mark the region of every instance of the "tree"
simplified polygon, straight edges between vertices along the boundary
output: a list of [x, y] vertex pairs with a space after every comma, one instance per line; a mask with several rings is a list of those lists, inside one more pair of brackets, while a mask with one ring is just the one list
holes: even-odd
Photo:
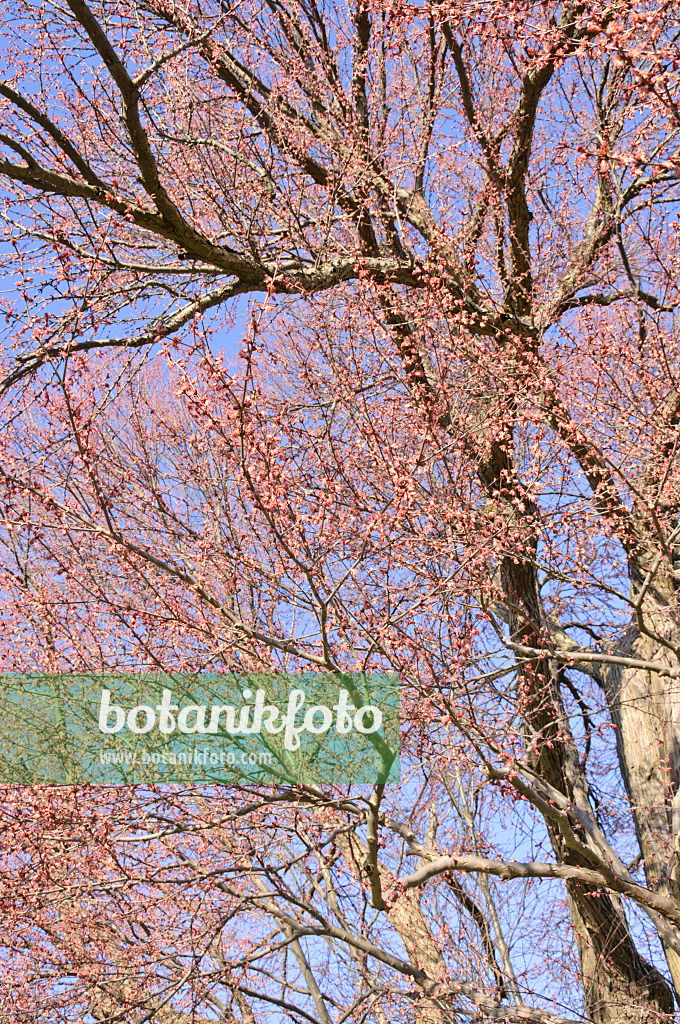
[[[678, 277], [679, 82], [675, 4], [478, 2], [316, 4], [315, 0], [116, 0], [37, 5], [17, 1], [5, 14], [6, 79], [0, 84], [6, 329], [2, 455], [4, 666], [11, 670], [394, 669], [402, 678], [406, 780], [399, 789], [5, 790], [3, 797], [4, 1014], [11, 1020], [299, 1021], [480, 1019], [556, 1023], [575, 1016], [604, 1024], [670, 1017], [680, 992], [679, 494]], [[219, 350], [227, 328], [244, 335], [237, 368]]]

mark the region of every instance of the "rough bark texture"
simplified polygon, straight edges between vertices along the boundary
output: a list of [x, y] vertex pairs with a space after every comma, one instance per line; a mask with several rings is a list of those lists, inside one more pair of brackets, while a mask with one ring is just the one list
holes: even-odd
[[[415, 1005], [415, 1024], [445, 1024], [452, 1019], [452, 1015], [434, 1000], [427, 997], [429, 991], [448, 979], [447, 967], [421, 906], [419, 894], [406, 893], [393, 904], [386, 908], [387, 918], [398, 934], [405, 948], [410, 965], [426, 977], [417, 983], [424, 996]], [[363, 867], [367, 862], [368, 848], [355, 834], [350, 837], [345, 834], [338, 836], [336, 843], [354, 874], [359, 877], [366, 873]]]
[[[637, 950], [619, 900], [612, 894], [585, 885], [569, 883], [568, 887], [570, 911], [579, 954], [586, 1012], [596, 1024], [627, 1024], [648, 1018], [650, 1011], [671, 1014], [674, 1008], [673, 994], [660, 973], [645, 960]], [[534, 749], [532, 760], [539, 775], [577, 807], [591, 812], [589, 788], [570, 730], [560, 691], [560, 669], [556, 662], [546, 658], [520, 669], [518, 702], [523, 711], [528, 745]], [[516, 642], [533, 648], [540, 647], [548, 628], [534, 565], [509, 558], [503, 563], [502, 580], [510, 615], [510, 633]], [[638, 718], [628, 719], [624, 737], [631, 733], [638, 743], [635, 752], [627, 751], [624, 756], [639, 757], [638, 748], [656, 754], [658, 767], [658, 744], [651, 746], [649, 705], [639, 711], [625, 712]], [[549, 835], [557, 859], [566, 864], [586, 866], [588, 861], [568, 847], [563, 837], [552, 823], [548, 822]], [[657, 815], [644, 826], [649, 833], [648, 846], [658, 829]], [[635, 784], [648, 775], [647, 762], [641, 762], [646, 766], [635, 774]], [[656, 790], [639, 793], [642, 808], [650, 795], [659, 796]]]
[[[655, 672], [611, 666], [605, 677], [605, 691], [616, 733], [620, 769], [630, 800], [647, 883], [653, 889], [676, 899], [680, 897], [678, 881], [678, 839], [680, 827], [680, 685], [676, 679]], [[655, 633], [656, 637], [642, 634], [636, 622], [632, 624], [622, 642], [621, 650], [626, 656], [655, 661], [672, 669], [678, 666], [676, 655], [663, 641], [677, 646], [680, 641], [680, 631], [672, 609], [673, 581], [658, 574], [643, 596], [639, 620], [644, 630]], [[680, 994], [680, 956], [664, 942], [665, 953], [676, 991]], [[640, 570], [634, 566], [631, 592], [634, 600], [642, 591]]]

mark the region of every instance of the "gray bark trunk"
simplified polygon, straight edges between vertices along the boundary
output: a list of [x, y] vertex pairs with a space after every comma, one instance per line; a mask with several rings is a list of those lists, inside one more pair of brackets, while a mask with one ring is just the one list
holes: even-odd
[[[647, 883], [650, 888], [678, 899], [680, 895], [680, 883], [678, 839], [680, 826], [680, 681], [651, 672], [612, 666], [605, 677], [605, 691], [616, 732], [618, 755], [622, 775], [630, 800]], [[661, 638], [680, 644], [680, 629], [673, 611], [672, 580], [660, 576], [645, 595], [641, 610], [642, 624]], [[675, 654], [660, 640], [641, 634], [637, 625], [632, 625], [619, 648], [628, 655], [678, 668]], [[680, 993], [680, 958], [669, 946], [663, 945], [676, 993]], [[639, 569], [634, 573], [633, 598], [641, 592]]]
[[[586, 1014], [597, 1024], [636, 1024], [659, 1013], [672, 1014], [674, 1006], [673, 994], [661, 974], [641, 956], [636, 947], [619, 899], [613, 894], [584, 885], [570, 884], [568, 890], [570, 911], [579, 954]], [[527, 739], [540, 737], [533, 758], [533, 766], [543, 779], [566, 796], [574, 804], [592, 812], [588, 785], [576, 745], [572, 738], [560, 691], [560, 667], [547, 657], [541, 661], [520, 667], [518, 671], [518, 703], [523, 710]], [[515, 642], [537, 648], [548, 629], [533, 561], [518, 562], [509, 557], [502, 565], [502, 580], [510, 615], [510, 630]], [[550, 838], [557, 859], [563, 863], [586, 866], [577, 853], [567, 847], [561, 834], [547, 821]]]

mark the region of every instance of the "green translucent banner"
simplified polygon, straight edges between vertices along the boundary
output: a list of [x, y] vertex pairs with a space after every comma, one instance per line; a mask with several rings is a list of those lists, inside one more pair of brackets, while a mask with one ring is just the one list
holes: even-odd
[[385, 674], [296, 674], [208, 675], [0, 675], [0, 784], [82, 784], [209, 783], [294, 784], [398, 782], [399, 692], [396, 677]]

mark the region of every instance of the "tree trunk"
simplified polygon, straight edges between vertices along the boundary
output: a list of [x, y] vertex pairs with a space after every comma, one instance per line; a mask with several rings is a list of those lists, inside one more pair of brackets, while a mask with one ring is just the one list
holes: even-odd
[[[568, 888], [569, 904], [579, 955], [586, 1014], [597, 1024], [636, 1024], [657, 1013], [671, 1014], [674, 1007], [673, 994], [660, 973], [641, 956], [634, 943], [620, 901], [615, 895], [586, 885], [570, 884]], [[527, 742], [534, 768], [545, 781], [565, 795], [571, 803], [592, 813], [588, 785], [562, 702], [560, 687], [560, 666], [546, 657], [539, 662], [518, 667], [519, 705], [523, 710]], [[548, 628], [540, 594], [534, 559], [522, 561], [508, 556], [502, 564], [502, 581], [509, 611], [510, 631], [514, 641], [534, 648], [541, 647]], [[551, 823], [547, 822], [551, 842], [557, 858], [562, 863], [586, 866], [587, 862], [567, 846], [563, 837]]]
[[[404, 945], [411, 966], [427, 975], [427, 988], [433, 987], [447, 980], [448, 972], [446, 962], [436, 942], [420, 904], [419, 893], [403, 893], [396, 902], [385, 909], [388, 920], [398, 933]], [[358, 878], [362, 877], [362, 866], [366, 860], [368, 848], [357, 835], [338, 834], [335, 841], [346, 861]], [[425, 995], [415, 1006], [415, 1024], [446, 1024], [451, 1021], [454, 1015]]]
[[[658, 673], [612, 666], [604, 676], [605, 690], [612, 719], [615, 725], [619, 763], [631, 805], [647, 883], [651, 889], [680, 899], [680, 875], [678, 871], [680, 820], [680, 681]], [[680, 645], [680, 628], [673, 610], [674, 598], [671, 579], [659, 576], [644, 596], [641, 612], [644, 626], [662, 638]], [[679, 667], [675, 654], [659, 640], [642, 634], [634, 623], [619, 648], [627, 656], [653, 661], [675, 668]], [[680, 956], [664, 943], [664, 949], [677, 995], [680, 991]], [[637, 565], [633, 572], [632, 598], [641, 593], [641, 573]]]

